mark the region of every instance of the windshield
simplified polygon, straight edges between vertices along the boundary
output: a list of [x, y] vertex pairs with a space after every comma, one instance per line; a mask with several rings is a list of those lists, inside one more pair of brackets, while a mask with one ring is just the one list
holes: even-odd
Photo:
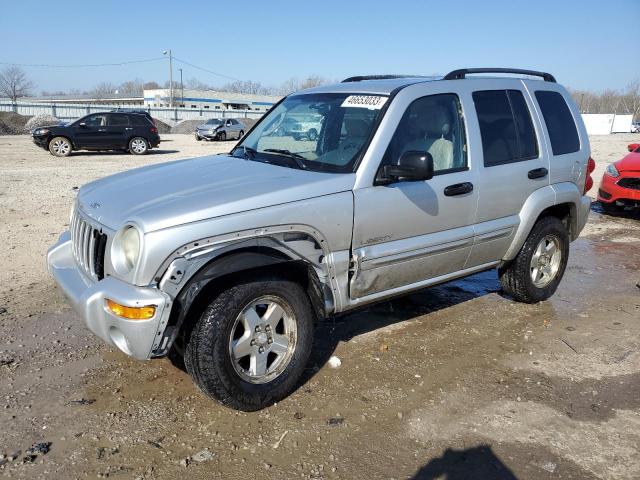
[[233, 150], [231, 154], [252, 160], [273, 163], [293, 168], [340, 173], [351, 172], [356, 161], [371, 134], [382, 108], [387, 100], [387, 96], [328, 93], [292, 95], [270, 111], [267, 115], [241, 143]]
[[222, 121], [218, 119], [211, 119], [206, 122], [207, 125], [217, 125], [222, 123]]

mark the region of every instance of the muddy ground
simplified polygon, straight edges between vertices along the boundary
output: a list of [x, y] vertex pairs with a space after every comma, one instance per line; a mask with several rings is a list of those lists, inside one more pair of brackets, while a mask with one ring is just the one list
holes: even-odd
[[[81, 325], [46, 272], [43, 255], [66, 225], [75, 188], [92, 179], [143, 164], [227, 150], [233, 144], [197, 143], [189, 135], [166, 136], [161, 149], [143, 158], [120, 154], [78, 154], [62, 161], [31, 145], [27, 136], [0, 136], [0, 320], [0, 477], [32, 479], [114, 478], [119, 479], [301, 478], [536, 479], [640, 479], [640, 216], [609, 217], [594, 206], [588, 227], [573, 245], [566, 276], [552, 300], [536, 305], [522, 305], [500, 295], [496, 273], [488, 272], [433, 288], [318, 325], [316, 351], [304, 381], [290, 398], [258, 413], [237, 413], [210, 401], [194, 388], [188, 375], [165, 359], [140, 363], [99, 342]], [[591, 139], [600, 173], [607, 163], [625, 154], [625, 145], [638, 136], [615, 135]], [[343, 364], [334, 370], [325, 362], [336, 354]], [[33, 451], [27, 451], [35, 442], [45, 442]]]

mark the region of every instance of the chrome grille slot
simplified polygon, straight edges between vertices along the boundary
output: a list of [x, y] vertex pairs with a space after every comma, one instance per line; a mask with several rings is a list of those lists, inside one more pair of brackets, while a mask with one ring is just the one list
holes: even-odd
[[86, 275], [95, 280], [101, 280], [104, 276], [104, 258], [107, 239], [107, 235], [101, 231], [101, 229], [95, 228], [75, 209], [70, 224], [70, 229], [72, 244], [72, 249], [75, 261], [78, 266]]

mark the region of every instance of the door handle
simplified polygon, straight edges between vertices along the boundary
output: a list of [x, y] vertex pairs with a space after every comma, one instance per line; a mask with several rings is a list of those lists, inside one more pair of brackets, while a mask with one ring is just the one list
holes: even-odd
[[106, 132], [106, 129], [98, 129], [99, 132]]
[[131, 127], [126, 127], [125, 130], [133, 130], [133, 128]]
[[462, 195], [473, 191], [473, 184], [469, 182], [462, 182], [464, 183], [455, 184], [448, 186], [444, 189], [444, 196], [451, 196]]
[[531, 170], [528, 173], [528, 178], [531, 179], [545, 178], [548, 174], [548, 170], [547, 169], [543, 167], [544, 168], [539, 168]]

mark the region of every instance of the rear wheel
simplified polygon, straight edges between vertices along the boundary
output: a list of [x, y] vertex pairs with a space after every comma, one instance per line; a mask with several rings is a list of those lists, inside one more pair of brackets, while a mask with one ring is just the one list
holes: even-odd
[[138, 155], [143, 155], [148, 152], [149, 146], [147, 140], [141, 137], [135, 137], [130, 140], [129, 145], [129, 150], [131, 154]]
[[557, 289], [566, 268], [569, 252], [569, 235], [564, 225], [557, 217], [544, 217], [536, 223], [515, 259], [499, 270], [500, 281], [504, 292], [512, 296], [515, 300], [526, 303], [536, 303], [548, 299]]
[[49, 150], [52, 155], [60, 157], [68, 157], [72, 150], [72, 147], [70, 142], [67, 138], [63, 137], [54, 137], [49, 143]]
[[298, 283], [276, 278], [250, 279], [236, 284], [213, 299], [191, 331], [184, 357], [186, 368], [199, 388], [207, 395], [230, 407], [246, 411], [253, 411], [266, 407], [290, 394], [304, 371], [311, 350], [313, 334], [313, 315], [309, 300], [303, 288]]

